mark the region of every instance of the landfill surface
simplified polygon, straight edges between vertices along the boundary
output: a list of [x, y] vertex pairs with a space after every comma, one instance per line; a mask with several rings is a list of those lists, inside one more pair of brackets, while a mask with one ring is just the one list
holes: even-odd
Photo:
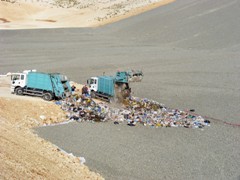
[[76, 155], [85, 157], [86, 163], [90, 169], [100, 173], [109, 179], [239, 179], [240, 165], [240, 133], [238, 125], [229, 125], [221, 122], [228, 122], [234, 124], [239, 124], [240, 74], [239, 68], [240, 50], [240, 26], [239, 21], [240, 13], [238, 0], [201, 1], [197, 0], [178, 0], [171, 4], [119, 22], [99, 28], [87, 28], [4, 31], [0, 31], [1, 40], [0, 63], [1, 61], [0, 71], [4, 73], [17, 71], [24, 69], [35, 69], [46, 72], [60, 72], [77, 82], [85, 82], [90, 77], [102, 74], [112, 74], [118, 70], [129, 68], [143, 69], [145, 76], [141, 83], [131, 85], [135, 97], [145, 97], [165, 104], [172, 109], [190, 110], [194, 109], [195, 113], [213, 118], [209, 126], [200, 129], [188, 128], [152, 128], [148, 126], [140, 125], [132, 126], [115, 124], [111, 121], [96, 123], [75, 122], [60, 126], [46, 127], [37, 130], [40, 135], [63, 149]]
[[[70, 120], [76, 120], [77, 122], [81, 122], [85, 121], [90, 122], [99, 122], [112, 121], [116, 124], [122, 123], [126, 122], [128, 126], [134, 126], [139, 125], [155, 127], [174, 127], [197, 128], [203, 128], [206, 126], [210, 126], [210, 120], [206, 120], [199, 115], [194, 115], [190, 114], [196, 110], [192, 109], [188, 112], [176, 109], [171, 109], [155, 101], [144, 98], [133, 97], [131, 96], [123, 100], [123, 102], [107, 103], [102, 102], [96, 103], [90, 96], [86, 95], [82, 95], [78, 93], [64, 100], [55, 102], [58, 106], [59, 104], [63, 110], [68, 112], [67, 115]], [[117, 108], [113, 106], [118, 106]]]

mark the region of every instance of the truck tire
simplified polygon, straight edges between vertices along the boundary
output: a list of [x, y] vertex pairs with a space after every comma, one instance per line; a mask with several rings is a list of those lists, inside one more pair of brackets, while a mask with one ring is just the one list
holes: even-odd
[[23, 89], [20, 87], [18, 87], [15, 91], [17, 95], [23, 95]]
[[51, 93], [47, 92], [48, 93], [44, 93], [42, 98], [47, 101], [51, 101], [53, 99], [53, 95]]

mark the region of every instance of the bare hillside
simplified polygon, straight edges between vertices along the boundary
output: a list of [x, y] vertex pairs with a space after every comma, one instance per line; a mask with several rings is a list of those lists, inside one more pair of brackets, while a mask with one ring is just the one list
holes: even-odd
[[61, 109], [52, 102], [46, 102], [39, 98], [27, 97], [23, 97], [10, 94], [9, 87], [10, 87], [8, 78], [4, 77], [0, 77], [0, 145], [0, 179], [22, 179], [24, 176], [24, 179], [103, 179], [100, 175], [90, 171], [86, 166], [82, 164], [83, 160], [79, 157], [75, 157], [64, 152], [60, 149], [49, 142], [35, 135], [30, 128], [62, 122], [66, 120], [65, 115]]
[[0, 29], [20, 29], [43, 28], [73, 27], [91, 27], [98, 26], [117, 21], [143, 12], [174, 1], [175, 0], [148, 0], [150, 1], [142, 0], [97, 0], [52, 0], [48, 1], [44, 0], [0, 0]]

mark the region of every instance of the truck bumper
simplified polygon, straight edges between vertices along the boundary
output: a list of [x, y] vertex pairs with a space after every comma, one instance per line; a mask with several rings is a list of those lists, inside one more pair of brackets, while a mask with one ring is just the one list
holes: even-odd
[[15, 90], [15, 87], [11, 87], [11, 93], [13, 94]]

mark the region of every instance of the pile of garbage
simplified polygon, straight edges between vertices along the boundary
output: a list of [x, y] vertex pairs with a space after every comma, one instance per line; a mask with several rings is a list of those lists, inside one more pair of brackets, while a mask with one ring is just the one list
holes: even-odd
[[132, 97], [126, 98], [120, 106], [121, 107], [112, 107], [112, 105], [104, 102], [96, 103], [91, 97], [83, 95], [79, 95], [75, 94], [75, 95], [64, 100], [56, 102], [56, 104], [60, 105], [63, 110], [67, 112], [67, 117], [71, 120], [75, 120], [79, 122], [88, 121], [92, 122], [96, 122], [113, 121], [114, 124], [125, 123], [130, 126], [136, 126], [137, 124], [141, 124], [145, 126], [156, 127], [174, 127], [197, 128], [202, 128], [210, 125], [210, 121], [206, 120], [202, 117], [197, 115], [193, 115], [191, 112], [168, 108], [161, 104], [155, 101], [144, 98]]

